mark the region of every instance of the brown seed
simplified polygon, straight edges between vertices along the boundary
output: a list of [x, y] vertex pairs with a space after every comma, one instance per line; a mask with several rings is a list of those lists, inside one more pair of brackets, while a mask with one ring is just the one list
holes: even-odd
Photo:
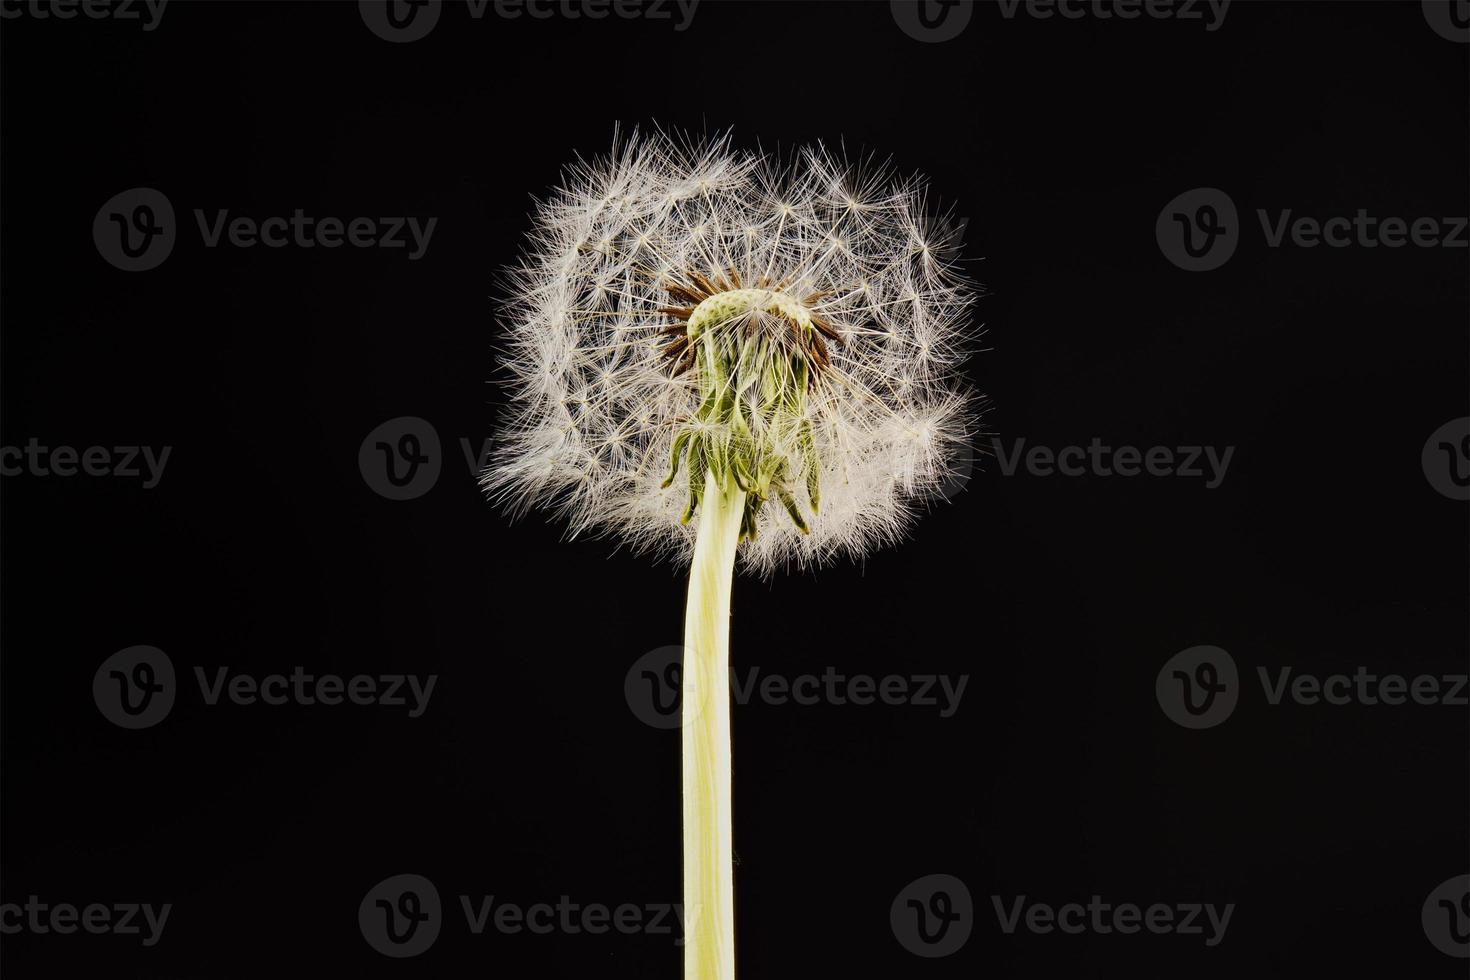
[[693, 365], [695, 361], [696, 353], [695, 349], [690, 348], [682, 362], [678, 365], [677, 369], [673, 371], [672, 376], [676, 377], [681, 374], [689, 370]]
[[691, 307], [659, 307], [657, 313], [675, 317], [682, 320], [687, 320], [695, 310]]
[[811, 318], [814, 326], [824, 335], [835, 342], [840, 346], [845, 346], [845, 341], [842, 337], [825, 319], [820, 316], [813, 314]]
[[697, 305], [710, 294], [700, 292], [693, 288], [675, 283], [666, 283], [664, 288], [674, 299]]
[[717, 292], [727, 291], [718, 288], [705, 277], [696, 272], [690, 274], [690, 279], [705, 291], [706, 296], [715, 294]]

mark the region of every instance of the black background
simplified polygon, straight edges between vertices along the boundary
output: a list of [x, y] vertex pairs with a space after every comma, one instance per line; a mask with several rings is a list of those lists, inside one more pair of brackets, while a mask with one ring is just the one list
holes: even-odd
[[[514, 525], [484, 501], [463, 455], [493, 433], [496, 272], [516, 257], [530, 205], [574, 155], [604, 152], [618, 123], [733, 130], [740, 145], [844, 141], [925, 173], [966, 224], [985, 342], [969, 368], [1002, 445], [1236, 446], [1226, 480], [1004, 475], [985, 440], [969, 487], [918, 522], [910, 542], [851, 566], [737, 582], [732, 647], [736, 672], [970, 675], [961, 707], [745, 704], [734, 715], [739, 960], [743, 976], [1306, 976], [1338, 965], [1403, 976], [1464, 976], [1420, 928], [1428, 891], [1469, 867], [1465, 708], [1267, 704], [1255, 668], [1439, 675], [1466, 671], [1467, 508], [1433, 490], [1419, 462], [1425, 439], [1468, 406], [1465, 250], [1268, 247], [1254, 212], [1439, 217], [1467, 214], [1466, 48], [1432, 32], [1418, 4], [1233, 4], [1218, 31], [1199, 21], [1006, 18], [985, 2], [957, 40], [923, 44], [898, 29], [887, 3], [701, 3], [688, 31], [668, 21], [473, 18], [455, 1], [425, 39], [392, 45], [367, 30], [356, 4], [173, 3], [154, 32], [130, 22], [3, 20], [3, 445], [173, 446], [163, 480], [16, 475], [3, 479], [3, 901], [174, 903], [158, 946], [119, 936], [6, 935], [0, 960], [9, 976], [252, 977], [268, 974], [678, 977], [680, 953], [668, 936], [468, 934], [456, 898], [646, 905], [679, 900], [679, 738], [632, 715], [621, 686], [634, 659], [681, 638], [681, 575], [534, 518]], [[205, 705], [192, 669], [438, 674], [430, 708]], [[1096, 894], [1111, 902], [1236, 903], [1223, 943], [1176, 935], [1006, 935], [990, 896], [1060, 904]], [[204, 247], [193, 209], [253, 216], [438, 216], [429, 250]], [[444, 933], [420, 958], [384, 959], [358, 933], [357, 903], [382, 878], [407, 871], [432, 878], [447, 906]], [[159, 726], [126, 732], [103, 718], [89, 692], [102, 659], [135, 643], [166, 650], [182, 678], [178, 704]], [[1222, 188], [1241, 210], [1241, 246], [1220, 270], [1189, 274], [1161, 255], [1153, 224], [1169, 199], [1200, 185]], [[1241, 705], [1220, 727], [1189, 732], [1162, 713], [1153, 686], [1166, 659], [1199, 643], [1224, 647], [1241, 667]], [[953, 957], [920, 960], [894, 939], [888, 907], [906, 883], [933, 872], [959, 876], [974, 895], [974, 934]], [[155, 270], [123, 273], [98, 256], [90, 225], [105, 200], [142, 185], [167, 194], [180, 222], [174, 253]], [[443, 474], [424, 496], [395, 503], [369, 489], [356, 462], [365, 435], [398, 415], [427, 419], [443, 441]]]

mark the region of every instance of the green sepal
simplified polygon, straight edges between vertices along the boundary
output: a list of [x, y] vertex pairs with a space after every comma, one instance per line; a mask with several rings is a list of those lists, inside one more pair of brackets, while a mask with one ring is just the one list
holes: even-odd
[[689, 493], [688, 502], [680, 520], [681, 524], [688, 524], [701, 500], [703, 492], [707, 467], [702, 437], [693, 440], [689, 452]]
[[728, 438], [716, 433], [706, 439], [706, 461], [710, 473], [714, 478], [716, 485], [723, 487], [728, 481], [729, 450]]
[[784, 485], [777, 485], [777, 495], [794, 523], [803, 534], [807, 534], [810, 530], [793, 496]]
[[750, 472], [743, 455], [737, 453], [734, 457], [732, 463], [732, 475], [738, 488], [743, 492], [750, 494], [755, 484], [755, 478]]
[[805, 472], [805, 482], [813, 515], [820, 511], [820, 471], [810, 419], [803, 419], [799, 431], [798, 441], [803, 457], [802, 467]]
[[755, 481], [757, 490], [762, 499], [768, 499], [770, 485], [785, 465], [781, 457], [772, 452], [768, 452], [761, 459], [759, 463]]
[[662, 490], [671, 486], [677, 476], [686, 447], [693, 433], [691, 429], [685, 429], [675, 436], [672, 446], [669, 473], [661, 485]]
[[755, 541], [757, 534], [757, 519], [762, 502], [759, 497], [747, 496], [744, 506], [739, 539]]

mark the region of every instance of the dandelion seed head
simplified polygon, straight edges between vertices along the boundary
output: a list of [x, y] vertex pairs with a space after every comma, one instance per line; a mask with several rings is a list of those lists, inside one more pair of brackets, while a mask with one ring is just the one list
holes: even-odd
[[[714, 446], [732, 469], [743, 445], [759, 474], [793, 501], [757, 509], [739, 552], [743, 568], [763, 574], [787, 565], [807, 567], [858, 556], [902, 538], [923, 503], [938, 493], [969, 434], [975, 407], [958, 371], [969, 350], [972, 288], [955, 264], [953, 243], [933, 231], [923, 183], [812, 145], [785, 162], [767, 153], [734, 149], [728, 136], [700, 139], [636, 134], [616, 141], [608, 156], [569, 165], [560, 186], [538, 204], [524, 255], [508, 275], [503, 366], [509, 403], [483, 483], [515, 513], [539, 505], [566, 519], [569, 534], [611, 534], [637, 549], [688, 559], [694, 535], [686, 484], [666, 481], [685, 444]], [[724, 416], [707, 412], [711, 371], [724, 374], [733, 407]]]

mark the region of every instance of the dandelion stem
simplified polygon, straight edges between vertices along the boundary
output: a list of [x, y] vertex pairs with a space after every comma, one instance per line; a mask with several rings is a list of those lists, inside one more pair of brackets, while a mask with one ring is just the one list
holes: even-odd
[[685, 980], [734, 980], [734, 929], [731, 791], [730, 690], [728, 675], [729, 618], [733, 569], [746, 495], [727, 474], [723, 487], [709, 472], [702, 498], [687, 599], [682, 687], [683, 895], [685, 914]]

